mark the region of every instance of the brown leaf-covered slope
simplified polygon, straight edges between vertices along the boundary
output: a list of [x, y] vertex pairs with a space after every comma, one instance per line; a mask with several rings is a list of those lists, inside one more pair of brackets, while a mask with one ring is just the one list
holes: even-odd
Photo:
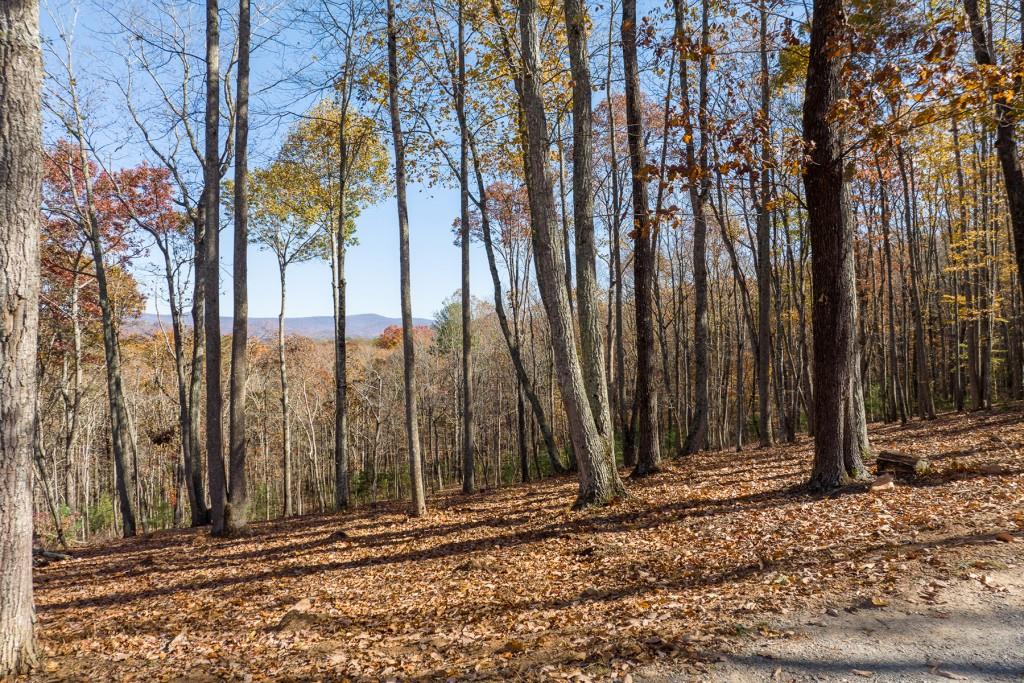
[[583, 513], [570, 512], [576, 484], [566, 478], [465, 496], [453, 494], [433, 499], [425, 519], [409, 519], [398, 505], [256, 525], [256, 536], [231, 540], [212, 539], [205, 531], [176, 531], [77, 551], [74, 558], [38, 569], [36, 576], [38, 616], [46, 662], [36, 679], [143, 680], [538, 680], [560, 678], [622, 680], [636, 664], [673, 658], [695, 665], [714, 657], [729, 636], [756, 626], [764, 615], [830, 601], [883, 600], [905, 574], [946, 562], [964, 541], [1007, 533], [1020, 549], [1024, 524], [1024, 414], [1013, 412], [944, 417], [933, 423], [874, 428], [874, 445], [930, 456], [934, 472], [918, 483], [872, 493], [862, 487], [823, 499], [800, 489], [809, 467], [810, 441], [768, 449], [704, 454], [667, 465], [664, 473], [631, 486], [632, 498], [606, 509]]

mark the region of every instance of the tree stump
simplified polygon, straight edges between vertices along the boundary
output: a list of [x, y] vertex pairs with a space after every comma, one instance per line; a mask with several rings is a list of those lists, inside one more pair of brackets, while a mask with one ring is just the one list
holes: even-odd
[[890, 451], [881, 451], [878, 455], [876, 461], [876, 473], [880, 475], [887, 472], [897, 476], [913, 477], [925, 474], [929, 471], [930, 465], [927, 458]]

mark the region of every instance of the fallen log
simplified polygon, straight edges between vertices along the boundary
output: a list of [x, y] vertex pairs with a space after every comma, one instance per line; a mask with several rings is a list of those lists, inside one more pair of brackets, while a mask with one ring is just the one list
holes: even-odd
[[56, 561], [68, 560], [72, 557], [68, 554], [47, 550], [40, 548], [33, 548], [33, 556], [43, 558], [47, 560]]
[[876, 458], [876, 473], [880, 475], [887, 472], [892, 474], [911, 477], [926, 474], [930, 469], [928, 458], [890, 451], [881, 451]]

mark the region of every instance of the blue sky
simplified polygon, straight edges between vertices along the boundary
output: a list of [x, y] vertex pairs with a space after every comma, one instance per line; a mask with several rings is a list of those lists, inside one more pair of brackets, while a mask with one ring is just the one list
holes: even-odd
[[[411, 246], [411, 282], [413, 315], [430, 318], [460, 286], [460, 251], [453, 243], [452, 223], [459, 213], [458, 195], [453, 189], [412, 184], [408, 187]], [[388, 188], [389, 195], [378, 205], [365, 209], [357, 220], [357, 244], [350, 248], [347, 259], [348, 307], [349, 313], [374, 313], [397, 317], [400, 313], [399, 264], [397, 212], [392, 186]], [[92, 73], [115, 74], [120, 60], [115, 51], [118, 40], [111, 34], [111, 14], [119, 9], [85, 0], [78, 4], [74, 35], [74, 55], [82, 84], [88, 81], [91, 89], [103, 88], [89, 79]], [[290, 317], [331, 315], [330, 264], [324, 261], [313, 261], [289, 266], [286, 314]], [[280, 291], [276, 260], [272, 254], [253, 246], [249, 250], [249, 314], [257, 318], [278, 315]], [[254, 166], [273, 155], [288, 124], [262, 127], [256, 119], [250, 142], [250, 158]], [[252, 67], [253, 93], [259, 92], [267, 82], [279, 77], [286, 58], [269, 50], [254, 53]], [[471, 258], [471, 291], [476, 298], [492, 300], [492, 287], [482, 246], [474, 243]], [[232, 230], [227, 216], [222, 216], [229, 226], [221, 236], [222, 313], [231, 314]], [[114, 139], [125, 127], [132, 128], [118, 95], [100, 91], [95, 97], [102, 117], [110, 119]], [[51, 15], [69, 26], [76, 7], [62, 2], [44, 2], [41, 15], [43, 39], [57, 40], [60, 34]], [[163, 279], [145, 272], [145, 264], [136, 272], [149, 299], [147, 311], [167, 313]], [[304, 109], [313, 103], [313, 98], [297, 102], [294, 91], [264, 92], [253, 110], [273, 111], [278, 100], [284, 110]], [[118, 149], [115, 165], [131, 165], [149, 157], [141, 143], [124, 145], [122, 140], [110, 139], [110, 147]], [[223, 9], [229, 12], [235, 3], [228, 2]], [[51, 126], [48, 141], [58, 132]], [[228, 36], [221, 40], [227, 50]], [[132, 0], [123, 0], [128, 9]]]
[[[414, 316], [432, 318], [442, 302], [460, 287], [460, 252], [453, 242], [451, 226], [459, 211], [458, 195], [449, 189], [411, 186], [409, 196], [412, 305]], [[397, 318], [400, 312], [398, 235], [396, 202], [393, 196], [364, 212], [357, 220], [358, 244], [349, 249], [346, 265], [349, 313], [376, 313]], [[306, 262], [289, 267], [287, 316], [331, 315], [330, 265], [326, 262]], [[271, 254], [250, 248], [249, 257], [250, 316], [277, 316], [280, 295], [276, 260]], [[471, 257], [471, 291], [474, 297], [491, 300], [493, 292], [482, 247], [474, 242]], [[229, 286], [231, 237], [229, 232], [222, 237], [221, 251], [229, 257], [223, 260], [225, 284]], [[229, 288], [222, 297], [222, 310], [229, 311], [231, 293]]]

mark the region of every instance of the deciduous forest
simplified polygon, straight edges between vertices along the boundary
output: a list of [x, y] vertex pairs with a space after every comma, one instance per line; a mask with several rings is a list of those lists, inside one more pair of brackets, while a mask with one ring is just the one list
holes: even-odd
[[[1024, 104], [1024, 5], [983, 0], [674, 0], [663, 2], [560, 0], [81, 0], [71, 3], [4, 0], [0, 22], [0, 675], [37, 680], [573, 680], [577, 681], [936, 680], [1019, 681], [1024, 669], [1024, 172], [1018, 141]], [[366, 261], [396, 267], [396, 319], [369, 334], [352, 328], [351, 272]], [[423, 280], [413, 264], [448, 249], [460, 284], [422, 321]], [[297, 301], [319, 303], [331, 322], [329, 334], [309, 334], [289, 312]], [[330, 270], [320, 287], [294, 274], [313, 263]], [[398, 239], [387, 253], [363, 243], [381, 230]]]

